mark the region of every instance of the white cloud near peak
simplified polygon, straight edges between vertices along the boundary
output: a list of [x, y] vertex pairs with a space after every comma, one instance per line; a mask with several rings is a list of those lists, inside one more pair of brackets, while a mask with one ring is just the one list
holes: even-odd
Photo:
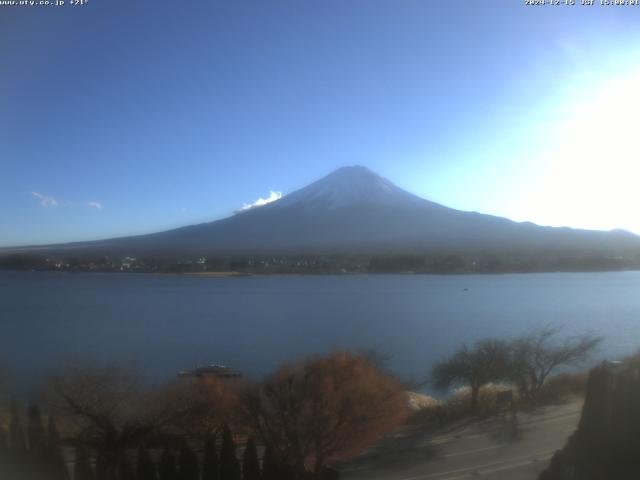
[[101, 203], [96, 201], [89, 201], [87, 205], [92, 208], [98, 209], [102, 209], [103, 207]]
[[58, 207], [59, 203], [55, 198], [38, 192], [32, 191], [31, 194], [36, 198], [37, 198], [41, 205], [42, 206], [46, 208], [53, 207]]
[[272, 190], [267, 198], [259, 198], [252, 203], [248, 204], [245, 203], [240, 210], [243, 211], [251, 209], [251, 208], [263, 206], [273, 202], [279, 200], [283, 195], [281, 191], [274, 191]]

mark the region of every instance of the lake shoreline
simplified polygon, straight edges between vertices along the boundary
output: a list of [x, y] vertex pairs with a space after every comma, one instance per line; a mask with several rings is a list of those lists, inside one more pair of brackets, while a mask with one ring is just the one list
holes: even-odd
[[357, 271], [351, 272], [251, 272], [229, 271], [179, 272], [135, 271], [126, 271], [74, 270], [32, 270], [10, 269], [0, 269], [0, 272], [13, 273], [53, 273], [76, 274], [109, 274], [126, 276], [127, 275], [153, 275], [177, 277], [206, 278], [235, 278], [258, 277], [338, 277], [369, 276], [374, 277], [397, 276], [438, 277], [483, 276], [531, 275], [572, 274], [596, 274], [619, 273], [631, 273], [640, 272], [640, 269], [596, 270], [552, 270], [530, 271], [478, 272], [416, 272], [412, 271], [400, 272], [361, 272]]

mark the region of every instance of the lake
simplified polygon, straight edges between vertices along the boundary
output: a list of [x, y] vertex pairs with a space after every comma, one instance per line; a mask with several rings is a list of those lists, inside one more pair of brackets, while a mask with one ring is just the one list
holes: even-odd
[[404, 378], [423, 379], [435, 361], [449, 354], [462, 343], [488, 336], [509, 337], [546, 324], [561, 325], [568, 336], [587, 331], [606, 336], [597, 357], [616, 358], [640, 348], [640, 272], [465, 275], [260, 276], [236, 278], [212, 278], [143, 274], [48, 273], [0, 272], [0, 363], [11, 372], [14, 385], [33, 386], [43, 373], [60, 368], [65, 362], [92, 360], [134, 364], [154, 378], [164, 378], [199, 364], [224, 363], [255, 377], [272, 371], [281, 362], [342, 347], [362, 349], [375, 348], [389, 355], [389, 367]]

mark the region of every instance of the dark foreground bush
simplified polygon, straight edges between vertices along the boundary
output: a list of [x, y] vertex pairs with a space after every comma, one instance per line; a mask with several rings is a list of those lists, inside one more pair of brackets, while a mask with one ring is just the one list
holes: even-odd
[[617, 364], [604, 363], [590, 372], [587, 382], [585, 402], [577, 431], [571, 436], [566, 446], [554, 455], [548, 468], [540, 475], [540, 480], [601, 480], [618, 479], [623, 480], [640, 478], [640, 369], [637, 363]]

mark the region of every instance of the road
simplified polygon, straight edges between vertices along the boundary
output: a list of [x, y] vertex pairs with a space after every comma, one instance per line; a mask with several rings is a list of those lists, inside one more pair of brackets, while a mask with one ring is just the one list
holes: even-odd
[[419, 426], [409, 426], [386, 438], [364, 455], [351, 464], [341, 469], [343, 480], [455, 480], [473, 478], [496, 480], [534, 480], [546, 466], [553, 453], [564, 446], [568, 437], [575, 429], [579, 420], [582, 402], [574, 401], [567, 404], [540, 408], [530, 412], [519, 412], [515, 418], [510, 414], [501, 415], [485, 420], [460, 422], [435, 430], [431, 427]]

